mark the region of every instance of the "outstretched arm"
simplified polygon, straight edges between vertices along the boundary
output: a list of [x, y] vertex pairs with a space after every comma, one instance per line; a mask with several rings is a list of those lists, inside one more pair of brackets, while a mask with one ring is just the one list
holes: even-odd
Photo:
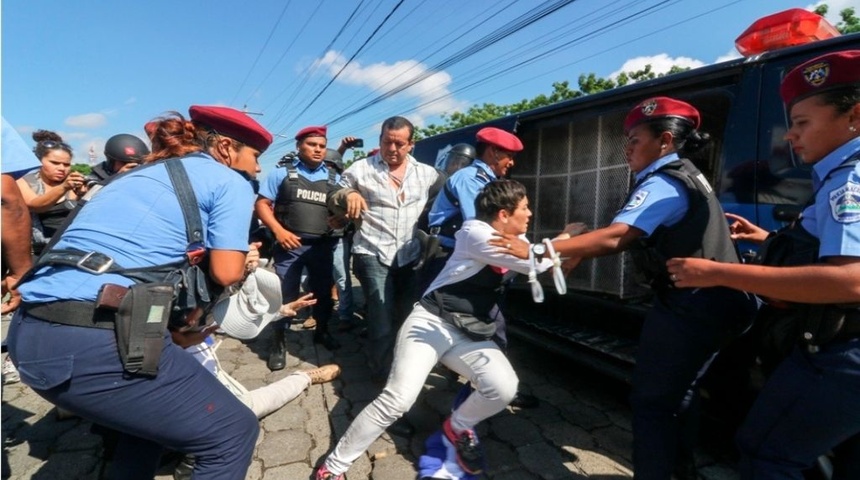
[[830, 303], [853, 303], [860, 302], [860, 257], [832, 257], [822, 264], [793, 267], [779, 267], [743, 264], [730, 264], [695, 258], [673, 258], [666, 263], [670, 276], [678, 287], [701, 287], [724, 286], [753, 293], [770, 298], [794, 302], [823, 304]]

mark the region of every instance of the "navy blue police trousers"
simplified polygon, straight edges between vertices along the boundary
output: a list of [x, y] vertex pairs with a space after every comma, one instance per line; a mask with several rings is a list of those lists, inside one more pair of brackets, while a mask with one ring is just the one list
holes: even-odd
[[156, 378], [125, 373], [119, 357], [114, 330], [61, 325], [37, 319], [19, 310], [13, 318], [8, 335], [9, 354], [19, 370], [21, 380], [49, 402], [91, 421], [121, 433], [109, 477], [113, 479], [153, 479], [164, 448], [196, 456], [194, 478], [200, 480], [243, 480], [251, 460], [259, 430], [255, 414], [229, 391], [189, 353], [174, 344], [166, 334]]
[[[278, 245], [274, 247], [273, 256], [275, 270], [281, 281], [283, 304], [296, 300], [300, 295], [302, 271], [307, 268], [308, 290], [313, 293], [317, 302], [312, 308], [313, 316], [317, 323], [316, 334], [321, 335], [327, 332], [329, 321], [332, 315], [333, 301], [331, 294], [331, 289], [334, 283], [333, 274], [333, 261], [334, 249], [338, 239], [331, 237], [324, 237], [314, 240], [303, 240], [303, 245], [298, 248], [287, 250]], [[278, 321], [276, 328], [286, 328], [286, 321]]]
[[633, 413], [634, 459], [634, 474], [637, 480], [669, 480], [679, 455], [690, 456], [695, 435], [697, 394], [698, 384], [721, 346], [734, 335], [738, 334], [750, 325], [757, 309], [757, 300], [743, 292], [720, 287], [704, 289], [671, 289], [655, 299], [655, 303], [645, 318], [636, 355], [631, 402]]

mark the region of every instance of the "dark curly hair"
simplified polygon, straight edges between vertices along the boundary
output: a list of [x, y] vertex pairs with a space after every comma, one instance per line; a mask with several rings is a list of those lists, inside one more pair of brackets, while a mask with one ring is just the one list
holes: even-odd
[[52, 131], [44, 130], [39, 129], [32, 133], [32, 137], [36, 144], [33, 150], [37, 158], [41, 160], [52, 150], [61, 150], [65, 151], [71, 156], [73, 156], [73, 152], [71, 147], [65, 143], [60, 135]]

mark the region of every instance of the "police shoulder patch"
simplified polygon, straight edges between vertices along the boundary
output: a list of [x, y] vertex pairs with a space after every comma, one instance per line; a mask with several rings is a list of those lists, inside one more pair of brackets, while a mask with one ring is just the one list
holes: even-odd
[[625, 211], [632, 210], [641, 206], [649, 194], [649, 190], [638, 190], [630, 200], [623, 210]]
[[860, 184], [848, 180], [846, 184], [829, 192], [828, 196], [832, 216], [834, 220], [840, 223], [852, 223], [860, 221]]

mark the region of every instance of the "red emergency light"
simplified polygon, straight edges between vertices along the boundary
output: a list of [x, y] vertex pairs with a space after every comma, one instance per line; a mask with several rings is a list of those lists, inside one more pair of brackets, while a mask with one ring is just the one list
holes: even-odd
[[803, 44], [834, 37], [839, 36], [839, 31], [825, 19], [819, 15], [803, 9], [795, 8], [764, 17], [756, 21], [735, 40], [737, 50], [744, 56], [750, 56], [781, 48]]

